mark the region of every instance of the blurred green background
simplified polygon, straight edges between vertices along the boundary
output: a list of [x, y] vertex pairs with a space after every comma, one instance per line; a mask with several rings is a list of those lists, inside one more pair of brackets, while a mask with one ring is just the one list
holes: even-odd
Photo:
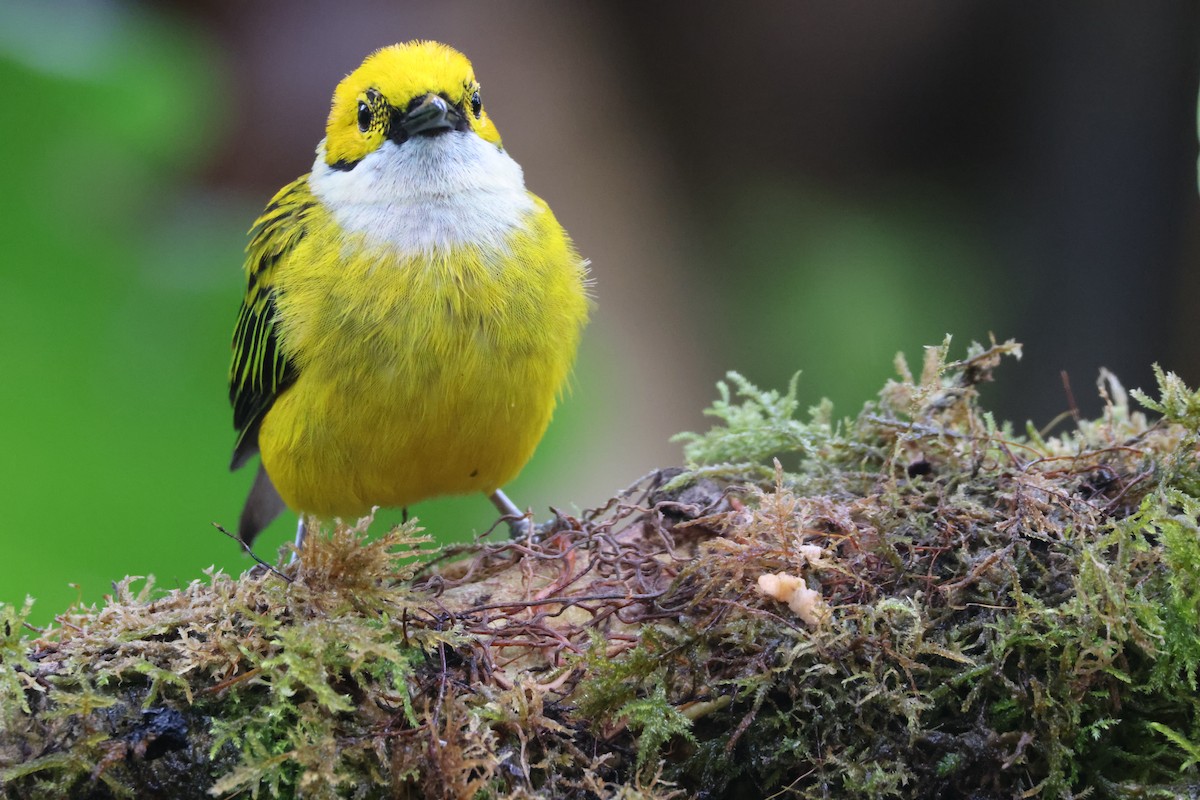
[[[651, 468], [679, 461], [670, 434], [701, 427], [714, 382], [729, 367], [778, 387], [798, 368], [807, 402], [827, 396], [850, 415], [890, 376], [892, 356], [955, 335], [960, 346], [993, 332], [1028, 344], [1025, 362], [1005, 366], [990, 399], [1003, 416], [1044, 424], [1069, 406], [1060, 375], [1067, 372], [1084, 412], [1095, 412], [1093, 382], [1101, 365], [1142, 386], [1154, 360], [1199, 383], [1196, 169], [1197, 5], [1186, 1], [1117, 6], [936, 2], [861, 4], [526, 3], [134, 2], [4, 0], [0, 14], [0, 494], [0, 602], [39, 598], [33, 620], [44, 623], [76, 598], [93, 603], [122, 575], [154, 573], [165, 587], [186, 583], [212, 564], [238, 572], [250, 562], [209, 523], [234, 524], [252, 472], [226, 472], [233, 437], [225, 385], [229, 338], [239, 298], [245, 230], [277, 187], [309, 169], [333, 86], [373, 48], [416, 37], [446, 40], [472, 57], [490, 110], [533, 190], [546, 198], [593, 264], [598, 305], [573, 384], [547, 439], [510, 494], [523, 506], [592, 506]], [[442, 538], [482, 531], [495, 519], [483, 497], [425, 503], [411, 510]], [[269, 530], [258, 550], [267, 555], [290, 536], [291, 516]]]

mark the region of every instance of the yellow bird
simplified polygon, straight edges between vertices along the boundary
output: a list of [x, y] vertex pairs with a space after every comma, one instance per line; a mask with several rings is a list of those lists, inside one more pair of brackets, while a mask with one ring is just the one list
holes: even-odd
[[525, 188], [521, 167], [503, 150], [499, 133], [487, 115], [471, 64], [461, 53], [441, 43], [416, 41], [377, 50], [337, 86], [312, 171], [278, 191], [252, 229], [246, 264], [246, 290], [233, 338], [230, 395], [238, 434], [231, 469], [261, 452], [261, 463], [239, 523], [239, 535], [247, 544], [287, 506], [301, 514], [296, 543], [303, 541], [306, 516], [354, 518], [377, 506], [400, 508], [439, 495], [484, 492], [504, 515], [521, 514], [500, 489], [518, 474], [542, 438], [571, 367], [588, 312], [586, 265], [546, 204]]

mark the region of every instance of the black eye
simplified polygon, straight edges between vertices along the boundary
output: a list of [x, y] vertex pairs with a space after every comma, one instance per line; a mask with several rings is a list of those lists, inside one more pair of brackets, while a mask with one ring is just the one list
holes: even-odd
[[472, 112], [476, 118], [480, 117], [482, 110], [482, 100], [478, 90], [473, 93], [471, 100], [471, 104]]
[[372, 122], [373, 116], [371, 109], [365, 102], [359, 100], [357, 118], [359, 130], [365, 133], [370, 127]]

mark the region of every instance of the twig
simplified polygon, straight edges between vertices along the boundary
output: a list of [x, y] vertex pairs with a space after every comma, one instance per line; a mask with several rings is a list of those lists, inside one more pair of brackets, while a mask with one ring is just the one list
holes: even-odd
[[1065, 369], [1060, 372], [1063, 386], [1069, 406], [1069, 412], [1077, 426], [1081, 420], [1081, 414], [1073, 394], [1068, 373]]
[[247, 554], [261, 566], [268, 570], [275, 575], [289, 583], [294, 582], [294, 579], [281, 572], [256, 554], [247, 543], [243, 541], [238, 537], [233, 535], [218, 523], [214, 522], [211, 524], [223, 534], [237, 542]]

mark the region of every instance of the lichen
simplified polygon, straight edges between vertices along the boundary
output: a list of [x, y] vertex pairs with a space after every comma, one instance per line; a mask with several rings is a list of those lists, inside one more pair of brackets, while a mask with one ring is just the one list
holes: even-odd
[[0, 779], [5, 797], [596, 798], [746, 797], [1163, 797], [1200, 794], [1200, 395], [1160, 370], [1156, 396], [1126, 392], [1113, 375], [1101, 375], [1102, 414], [1056, 434], [996, 422], [980, 405], [976, 386], [1021, 349], [1013, 342], [970, 347], [965, 360], [949, 360], [949, 341], [929, 350], [918, 376], [898, 357], [897, 376], [855, 417], [836, 419], [828, 402], [801, 416], [795, 380], [786, 392], [762, 391], [735, 374], [721, 387], [710, 432], [685, 435], [687, 468], [655, 474], [580, 517], [559, 514], [533, 539], [431, 549], [412, 523], [370, 538], [368, 519], [311, 536], [299, 563], [233, 577], [217, 572], [178, 591], [161, 592], [149, 580], [125, 579], [101, 608], [71, 608], [44, 632], [23, 629], [28, 610], [0, 606]]

